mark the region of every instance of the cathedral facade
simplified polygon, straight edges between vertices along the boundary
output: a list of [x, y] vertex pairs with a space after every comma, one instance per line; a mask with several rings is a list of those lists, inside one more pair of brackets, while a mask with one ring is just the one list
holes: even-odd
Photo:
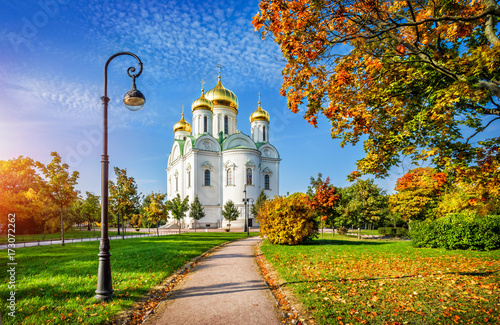
[[[245, 189], [247, 198], [255, 200], [262, 189], [270, 199], [279, 194], [279, 168], [280, 158], [277, 150], [270, 142], [269, 135], [270, 115], [261, 107], [260, 94], [257, 108], [250, 116], [251, 136], [247, 135], [237, 130], [237, 121], [239, 104], [237, 96], [233, 92], [222, 85], [220, 71], [218, 81], [215, 87], [205, 93], [202, 86], [201, 96], [192, 103], [192, 125], [185, 120], [183, 111], [181, 120], [174, 125], [174, 141], [168, 160], [167, 170], [168, 184], [168, 200], [172, 199], [179, 194], [181, 198], [189, 197], [191, 203], [197, 194], [207, 216], [196, 223], [187, 216], [182, 227], [191, 228], [218, 228], [227, 227], [227, 221], [223, 219], [221, 212], [224, 204], [229, 200], [233, 201], [240, 211], [240, 217], [231, 223], [231, 227], [243, 227], [245, 222], [244, 205]], [[249, 213], [249, 226], [255, 226], [256, 222]]]

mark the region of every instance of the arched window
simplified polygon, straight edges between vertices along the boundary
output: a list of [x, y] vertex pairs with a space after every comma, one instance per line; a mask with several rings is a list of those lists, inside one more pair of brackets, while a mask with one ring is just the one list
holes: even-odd
[[263, 140], [265, 143], [266, 139], [266, 128], [267, 127], [263, 126]]
[[210, 179], [211, 175], [210, 174], [210, 170], [206, 169], [204, 172], [204, 186], [210, 186]]
[[207, 133], [208, 131], [208, 130], [207, 115], [206, 117], [205, 115], [203, 120], [204, 122], [204, 127], [203, 127], [204, 129], [204, 133]]
[[191, 171], [188, 171], [187, 174], [188, 187], [191, 187], [191, 179], [190, 181], [191, 177]]
[[268, 190], [270, 189], [270, 176], [266, 174], [264, 177], [265, 179], [265, 189]]
[[251, 168], [247, 168], [247, 185], [252, 185], [252, 170]]
[[176, 188], [176, 192], [178, 192], [178, 176], [176, 176], [175, 179]]
[[232, 178], [233, 180], [232, 173], [232, 169], [227, 169], [227, 185], [233, 185]]
[[226, 116], [228, 115], [224, 116], [224, 134], [228, 134], [228, 127], [229, 129], [228, 122], [228, 116]]

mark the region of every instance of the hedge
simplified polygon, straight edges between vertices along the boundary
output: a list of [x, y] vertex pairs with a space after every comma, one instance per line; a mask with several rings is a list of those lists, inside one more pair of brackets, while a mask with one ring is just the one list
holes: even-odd
[[484, 216], [480, 216], [474, 213], [463, 213], [461, 214], [453, 214], [434, 220], [428, 220], [417, 222], [412, 220], [410, 234], [413, 240], [412, 242], [415, 247], [443, 248], [451, 250], [459, 249], [466, 250], [495, 250], [500, 248], [500, 216], [496, 215]]
[[381, 227], [377, 229], [377, 230], [380, 235], [390, 237], [408, 237], [408, 229], [400, 227]]

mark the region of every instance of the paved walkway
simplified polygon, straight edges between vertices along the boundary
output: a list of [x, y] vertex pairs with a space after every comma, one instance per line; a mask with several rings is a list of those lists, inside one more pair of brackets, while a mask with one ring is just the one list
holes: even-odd
[[259, 241], [259, 237], [252, 237], [229, 244], [201, 262], [191, 271], [172, 293], [168, 299], [160, 303], [154, 314], [149, 317], [145, 324], [151, 325], [162, 324], [180, 325], [185, 324], [202, 325], [206, 324], [215, 325], [219, 324], [228, 325], [250, 325], [254, 324], [271, 325], [281, 324], [281, 318], [272, 296], [263, 279], [255, 260], [253, 248]]

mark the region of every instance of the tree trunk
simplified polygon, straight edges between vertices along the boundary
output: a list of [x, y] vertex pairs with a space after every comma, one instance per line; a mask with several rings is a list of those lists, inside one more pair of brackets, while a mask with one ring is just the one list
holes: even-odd
[[62, 206], [60, 210], [61, 224], [61, 228], [62, 242], [62, 246], [66, 245], [65, 244], [64, 237], [64, 231], [63, 214], [63, 210]]
[[[120, 222], [120, 216], [118, 213], [117, 220], [117, 235], [120, 236], [120, 225], [121, 227]], [[102, 226], [101, 227], [102, 229]]]
[[197, 220], [194, 221], [194, 227], [196, 233], [197, 230]]
[[179, 236], [181, 233], [181, 222], [182, 221], [178, 220], [179, 232]]
[[358, 229], [358, 240], [361, 239], [361, 230], [359, 226]]
[[44, 222], [43, 231], [43, 235], [42, 239], [45, 240], [46, 228], [46, 217], [44, 217]]
[[157, 235], [159, 238], [159, 223], [158, 221], [156, 226], [157, 230]]

